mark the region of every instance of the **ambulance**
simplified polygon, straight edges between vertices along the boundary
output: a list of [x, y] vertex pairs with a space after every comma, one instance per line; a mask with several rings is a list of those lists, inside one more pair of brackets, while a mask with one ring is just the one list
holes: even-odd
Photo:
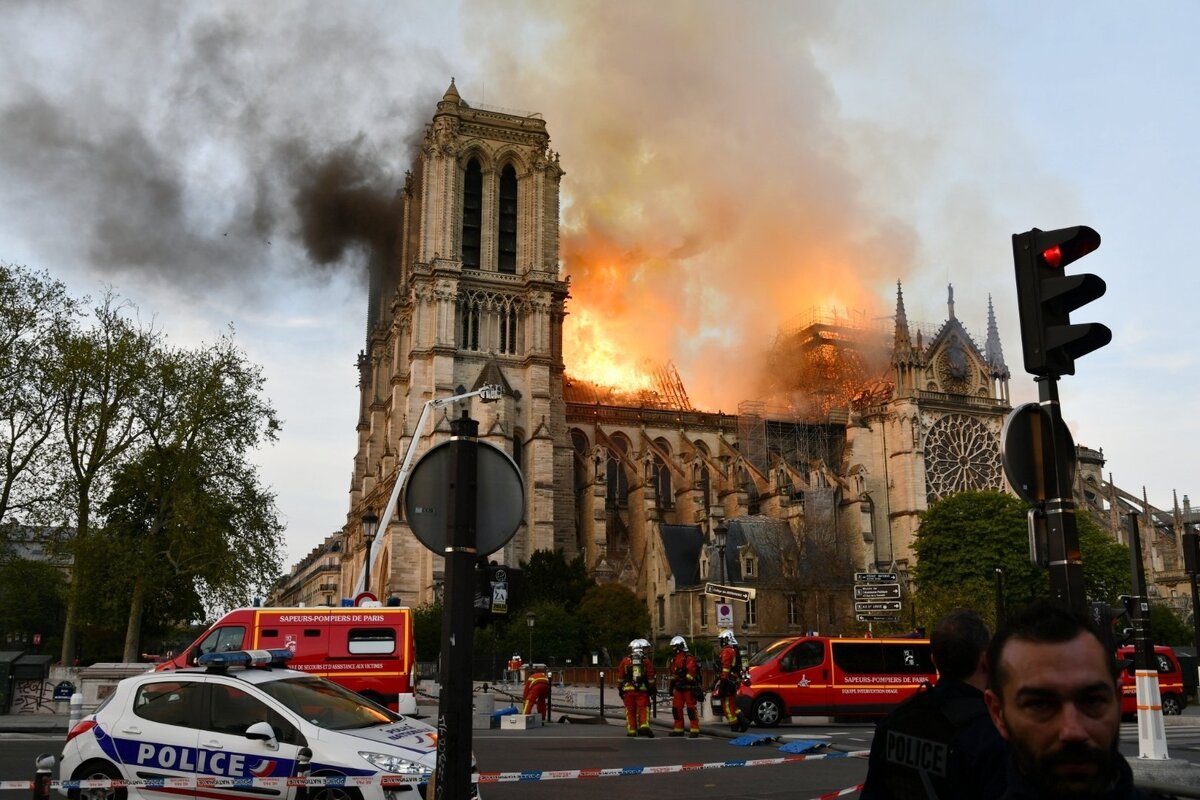
[[397, 606], [372, 607], [246, 608], [230, 611], [178, 656], [157, 666], [156, 671], [166, 671], [195, 666], [199, 657], [209, 653], [248, 650], [286, 649], [292, 652], [289, 668], [326, 678], [403, 715], [416, 715], [417, 705], [414, 692], [416, 663], [411, 609]]
[[909, 697], [924, 683], [935, 683], [937, 675], [931, 657], [928, 639], [895, 638], [835, 638], [816, 636], [804, 636], [779, 640], [753, 656], [748, 663], [749, 683], [740, 687], [737, 701], [740, 709], [759, 727], [773, 727], [791, 716], [883, 716]]

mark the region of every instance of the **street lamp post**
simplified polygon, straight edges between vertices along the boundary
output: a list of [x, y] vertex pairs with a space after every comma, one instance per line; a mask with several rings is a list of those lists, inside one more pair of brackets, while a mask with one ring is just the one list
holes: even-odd
[[534, 662], [532, 648], [533, 629], [535, 624], [536, 616], [534, 612], [531, 611], [526, 613], [526, 619], [529, 632], [529, 661], [531, 669]]
[[364, 547], [365, 551], [364, 586], [364, 591], [370, 591], [370, 576], [372, 545], [378, 528], [379, 518], [372, 509], [368, 508], [362, 519]]
[[[725, 585], [726, 581], [726, 566], [725, 555], [728, 530], [723, 521], [718, 522], [713, 531], [718, 555], [720, 571], [720, 579], [721, 585]], [[721, 602], [725, 603], [725, 598], [721, 598]], [[720, 628], [719, 619], [716, 627]]]

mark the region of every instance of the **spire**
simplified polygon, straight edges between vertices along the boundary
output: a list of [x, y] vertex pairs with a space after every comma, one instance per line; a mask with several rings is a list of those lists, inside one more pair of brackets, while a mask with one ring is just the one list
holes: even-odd
[[994, 377], [1006, 379], [1010, 377], [1009, 369], [1005, 363], [993, 307], [991, 295], [988, 295], [988, 318], [987, 339], [985, 349], [985, 356]]
[[955, 319], [954, 298], [954, 293], [952, 284], [948, 284], [948, 319], [952, 320]]
[[442, 99], [445, 102], [459, 102], [461, 98], [455, 86], [455, 80], [452, 76], [451, 82]]
[[912, 348], [911, 338], [906, 315], [901, 285], [900, 281], [897, 281], [897, 297], [895, 321], [894, 357], [907, 354]]

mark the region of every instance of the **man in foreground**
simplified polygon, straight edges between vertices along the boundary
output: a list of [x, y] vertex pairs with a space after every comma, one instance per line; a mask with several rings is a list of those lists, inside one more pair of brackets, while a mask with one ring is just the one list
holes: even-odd
[[1131, 767], [1119, 752], [1120, 700], [1117, 665], [1089, 620], [1048, 602], [1040, 602], [1024, 610], [994, 639], [988, 651], [989, 679], [985, 698], [993, 722], [1011, 747], [1005, 798], [1103, 798], [1114, 800], [1154, 796], [1134, 787]]

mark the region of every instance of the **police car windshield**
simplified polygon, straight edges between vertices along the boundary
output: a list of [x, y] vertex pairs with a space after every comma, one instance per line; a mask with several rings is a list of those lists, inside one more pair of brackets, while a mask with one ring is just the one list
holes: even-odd
[[368, 727], [395, 722], [399, 716], [332, 682], [312, 676], [271, 681], [258, 684], [258, 688], [270, 695], [282, 704], [314, 725], [331, 730], [344, 730]]

